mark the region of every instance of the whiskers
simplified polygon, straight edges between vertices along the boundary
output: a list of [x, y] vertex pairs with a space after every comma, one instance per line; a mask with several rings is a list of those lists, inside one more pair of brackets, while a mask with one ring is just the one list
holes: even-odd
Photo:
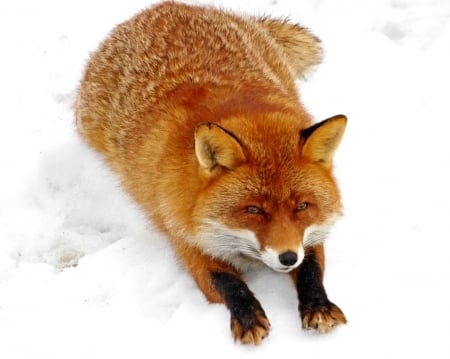
[[260, 253], [252, 244], [246, 243], [245, 239], [240, 237], [235, 236], [231, 236], [227, 234], [223, 234], [218, 236], [217, 236], [215, 241], [214, 248], [215, 251], [219, 251], [223, 253], [230, 253], [237, 252], [242, 255], [256, 259], [260, 259], [261, 257]]
[[329, 231], [319, 230], [313, 230], [310, 232], [305, 230], [305, 234], [303, 242], [303, 247], [305, 248], [315, 246], [315, 245], [322, 244], [326, 239], [328, 237]]
[[198, 243], [206, 254], [225, 261], [239, 268], [243, 267], [247, 268], [252, 260], [261, 260], [260, 245], [254, 233], [248, 230], [234, 229], [229, 228], [219, 222], [213, 221], [206, 221], [201, 227]]
[[332, 218], [322, 224], [318, 225], [313, 225], [307, 228], [304, 233], [303, 244], [303, 248], [311, 247], [315, 245], [322, 244], [326, 239], [330, 233], [332, 227], [335, 222], [336, 218]]

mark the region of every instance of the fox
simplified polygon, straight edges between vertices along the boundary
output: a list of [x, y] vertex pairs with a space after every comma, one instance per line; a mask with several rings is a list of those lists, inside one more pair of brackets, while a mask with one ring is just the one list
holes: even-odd
[[209, 303], [223, 303], [229, 309], [232, 338], [238, 343], [259, 345], [269, 333], [271, 325], [261, 304], [244, 280], [246, 271], [261, 266], [290, 275], [297, 294], [301, 327], [324, 333], [347, 321], [341, 309], [329, 300], [323, 282], [325, 263], [324, 243], [337, 219], [343, 215], [341, 196], [333, 171], [333, 158], [345, 131], [347, 120], [345, 115], [336, 115], [316, 123], [301, 102], [297, 82], [323, 61], [322, 42], [308, 29], [289, 20], [241, 14], [211, 6], [191, 5], [179, 2], [167, 1], [149, 6], [115, 27], [90, 55], [78, 88], [74, 107], [77, 130], [86, 143], [97, 151], [120, 180], [122, 186], [142, 209], [152, 224], [168, 239], [175, 258], [190, 275]]

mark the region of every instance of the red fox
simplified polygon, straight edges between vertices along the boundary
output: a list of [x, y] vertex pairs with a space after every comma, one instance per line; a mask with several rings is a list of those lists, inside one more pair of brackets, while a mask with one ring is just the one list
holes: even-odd
[[329, 300], [323, 285], [324, 259], [323, 242], [333, 223], [342, 214], [340, 195], [332, 173], [332, 160], [346, 128], [346, 116], [338, 115], [315, 124], [300, 102], [295, 82], [322, 60], [321, 42], [308, 30], [289, 21], [238, 15], [210, 7], [192, 6], [174, 2], [163, 2], [144, 10], [115, 28], [92, 55], [80, 84], [75, 105], [77, 128], [88, 144], [104, 155], [106, 161], [120, 177], [124, 187], [170, 241], [176, 255], [210, 302], [226, 304], [230, 312], [232, 335], [237, 342], [259, 344], [269, 333], [270, 325], [263, 308], [243, 280], [242, 273], [254, 264], [263, 263], [276, 271], [290, 273], [298, 292], [299, 310], [303, 327], [325, 332], [347, 320], [341, 310]]

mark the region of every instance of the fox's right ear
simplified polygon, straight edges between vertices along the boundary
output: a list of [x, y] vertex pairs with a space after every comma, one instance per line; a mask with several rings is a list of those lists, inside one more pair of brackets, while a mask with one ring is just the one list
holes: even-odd
[[210, 171], [214, 170], [218, 166], [219, 166], [229, 169], [234, 169], [245, 160], [245, 157], [241, 146], [237, 138], [230, 132], [215, 123], [200, 123], [195, 130], [195, 151], [198, 162], [204, 168]]
[[300, 135], [303, 142], [302, 151], [302, 156], [316, 163], [319, 163], [325, 167], [330, 169], [334, 154], [344, 134], [347, 122], [346, 116], [342, 115], [337, 115], [332, 117], [303, 130]]

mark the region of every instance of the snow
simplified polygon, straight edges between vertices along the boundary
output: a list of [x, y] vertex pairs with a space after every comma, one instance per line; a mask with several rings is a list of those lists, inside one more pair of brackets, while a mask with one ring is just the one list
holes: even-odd
[[270, 357], [290, 355], [302, 357], [391, 358], [425, 357], [449, 358], [450, 282], [448, 219], [450, 212], [450, 143], [448, 139], [450, 64], [450, 4], [449, 0], [309, 1], [210, 1], [206, 2], [245, 13], [287, 16], [310, 27], [323, 40], [327, 58], [307, 82], [299, 83], [303, 101], [317, 121], [341, 112], [349, 117], [348, 129], [336, 158], [336, 173], [342, 189], [346, 213], [327, 242], [327, 268], [325, 282], [330, 298], [342, 308], [350, 322], [325, 336], [301, 329], [295, 292], [288, 276], [266, 270], [246, 274], [247, 282], [264, 307], [273, 327], [269, 337], [258, 348], [234, 344], [229, 331], [229, 314], [224, 306], [208, 304], [193, 282], [176, 261], [164, 237], [156, 232], [126, 194], [98, 155], [84, 145], [75, 132], [71, 104], [83, 68], [90, 53], [113, 26], [150, 4], [143, 0], [74, 2], [21, 0], [0, 3], [0, 39], [2, 46], [0, 77], [1, 118], [0, 123], [0, 358], [113, 358], [192, 357]]

